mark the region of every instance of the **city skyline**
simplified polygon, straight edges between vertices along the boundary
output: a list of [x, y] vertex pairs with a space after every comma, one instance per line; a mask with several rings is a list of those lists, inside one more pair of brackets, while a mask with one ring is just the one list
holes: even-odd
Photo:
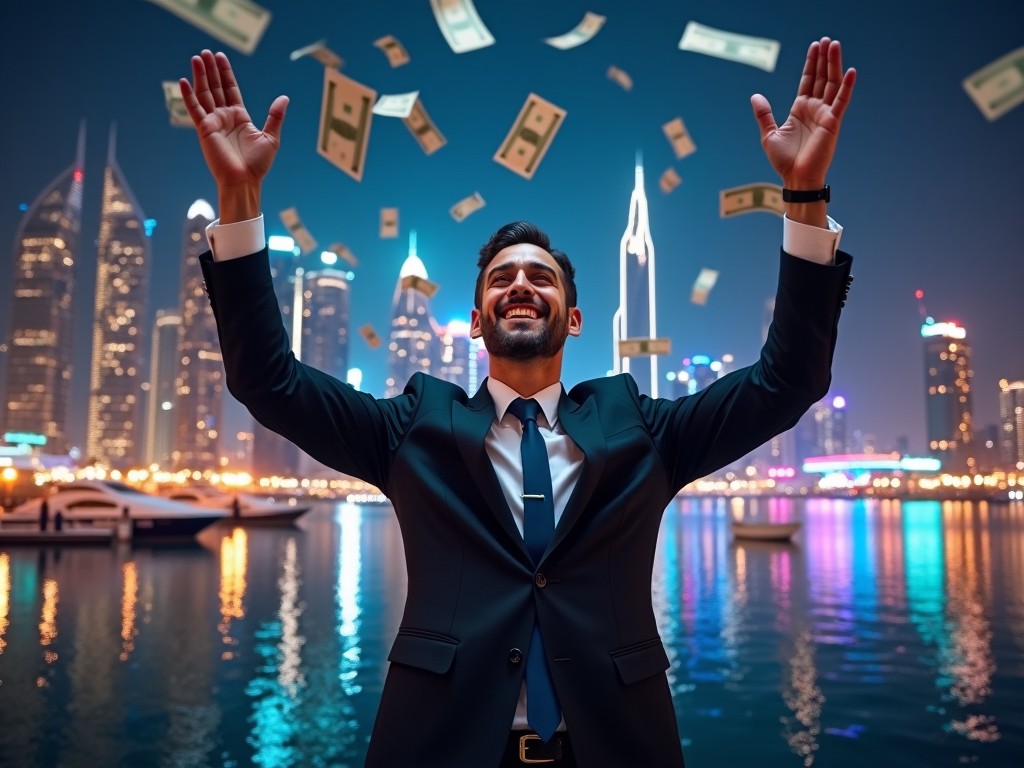
[[[268, 234], [285, 233], [276, 213], [294, 204], [320, 242], [344, 241], [360, 259], [352, 286], [351, 326], [388, 327], [388, 298], [403, 259], [407, 227], [419, 230], [419, 254], [441, 289], [431, 302], [440, 321], [469, 316], [476, 249], [496, 227], [517, 217], [536, 221], [576, 263], [585, 333], [567, 344], [564, 383], [605, 374], [615, 299], [616, 243], [638, 148], [651, 176], [674, 166], [684, 182], [668, 196], [655, 190], [650, 199], [651, 234], [658, 243], [658, 334], [674, 341], [663, 370], [674, 370], [684, 356], [734, 354], [738, 366], [756, 358], [763, 303], [773, 293], [781, 220], [766, 214], [721, 221], [717, 216], [718, 190], [772, 177], [760, 152], [747, 98], [755, 90], [767, 94], [779, 118], [786, 111], [806, 42], [825, 31], [843, 41], [846, 62], [861, 74], [832, 173], [832, 214], [847, 228], [841, 245], [855, 255], [853, 291], [840, 324], [832, 393], [847, 396], [851, 426], [876, 434], [882, 447], [908, 434], [912, 452], [926, 448], [919, 308], [912, 291], [923, 288], [928, 312], [940, 321], [955, 320], [967, 329], [973, 350], [975, 425], [998, 422], [998, 381], [1024, 379], [1024, 315], [1015, 281], [1006, 279], [1015, 247], [1011, 226], [1021, 198], [1013, 180], [1024, 175], [1024, 160], [1015, 148], [1024, 117], [1020, 108], [989, 124], [962, 91], [963, 77], [1020, 44], [988, 2], [966, 21], [944, 11], [926, 18], [899, 8], [880, 31], [864, 10], [831, 8], [792, 18], [746, 4], [739, 10], [690, 12], [647, 3], [634, 14], [622, 3], [510, 9], [482, 0], [476, 6], [499, 42], [486, 50], [455, 56], [436, 29], [426, 3], [361, 9], [356, 13], [263, 3], [276, 15], [253, 57], [230, 51], [254, 118], [260, 124], [271, 98], [282, 91], [292, 97], [282, 151], [267, 182], [264, 205]], [[158, 82], [187, 74], [188, 55], [219, 43], [149, 3], [117, 3], [114, 17], [104, 22], [69, 3], [54, 21], [29, 7], [2, 33], [15, 57], [29, 57], [29, 43], [13, 30], [48, 24], [54, 40], [84, 35], [99, 43], [91, 53], [44, 42], [40, 76], [50, 87], [16, 93], [13, 106], [27, 118], [10, 125], [2, 161], [8, 184], [0, 193], [0, 233], [10, 244], [26, 204], [73, 160], [79, 115], [88, 120], [82, 229], [75, 278], [75, 307], [90, 303], [95, 287], [91, 266], [99, 216], [103, 137], [110, 123], [118, 123], [118, 160], [142, 208], [159, 223], [152, 237], [154, 276], [149, 315], [177, 303], [181, 219], [195, 198], [216, 199], [192, 134], [168, 125]], [[425, 104], [449, 143], [427, 158], [396, 121], [375, 118], [363, 183], [346, 178], [314, 153], [322, 67], [309, 59], [289, 63], [286, 55], [322, 32], [346, 62], [342, 72], [385, 93], [420, 88]], [[532, 181], [519, 179], [489, 159], [526, 91], [533, 90], [569, 110], [566, 122]], [[690, 17], [711, 26], [781, 39], [782, 51], [774, 74], [677, 50], [678, 37]], [[539, 39], [572, 27], [588, 8], [609, 17], [597, 38], [570, 52], [550, 50]], [[80, 378], [89, 368], [81, 309], [76, 312], [72, 438], [85, 436]], [[364, 389], [382, 392], [387, 350], [370, 350], [355, 337], [349, 364], [364, 371]], [[681, 114], [698, 150], [677, 162], [659, 126]], [[388, 32], [400, 37], [413, 61], [393, 71], [371, 41]], [[704, 308], [688, 303], [689, 287], [703, 265], [720, 270], [720, 279]], [[458, 225], [447, 214], [447, 207], [478, 188], [488, 205]], [[399, 207], [402, 228], [396, 241], [377, 238], [377, 213], [382, 206]], [[111, 85], [103, 40], [115, 40], [132, 67]], [[899, 73], [937, 47], [958, 53], [932, 61], [926, 84]], [[637, 85], [630, 93], [603, 78], [609, 62], [629, 71]], [[918, 129], [905, 135], [879, 134], [895, 113]], [[510, 82], [506, 64], [515, 42], [530, 53]], [[32, 120], [58, 97], [67, 120]], [[12, 298], [0, 295], [0, 329], [8, 339]], [[12, 275], [12, 248], [0, 248], [0, 272]], [[895, 171], [903, 186], [879, 185]]]

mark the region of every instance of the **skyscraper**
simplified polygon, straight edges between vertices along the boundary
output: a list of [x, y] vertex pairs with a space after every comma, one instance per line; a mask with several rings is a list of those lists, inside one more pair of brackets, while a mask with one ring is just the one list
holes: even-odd
[[151, 350], [148, 398], [146, 405], [146, 425], [143, 462], [146, 467], [156, 464], [165, 470], [172, 466], [175, 443], [177, 408], [176, 377], [179, 358], [179, 335], [182, 319], [176, 310], [157, 310]]
[[143, 415], [139, 395], [144, 379], [148, 337], [146, 324], [150, 266], [150, 242], [144, 226], [144, 215], [115, 158], [116, 133], [112, 126], [109, 140], [107, 164], [105, 171], [97, 256], [96, 302], [94, 312], [86, 458], [116, 468], [124, 468], [142, 460], [140, 438]]
[[937, 323], [928, 318], [921, 328], [924, 346], [926, 401], [926, 430], [929, 453], [942, 461], [943, 467], [956, 471], [972, 469], [975, 463], [972, 454], [973, 427], [972, 422], [971, 382], [973, 376], [970, 347], [967, 342], [965, 329], [954, 322]]
[[814, 404], [800, 419], [795, 428], [795, 447], [798, 461], [802, 462], [812, 456], [838, 455], [848, 453], [850, 449], [848, 435], [845, 397], [836, 395]]
[[635, 185], [631, 195], [627, 225], [620, 242], [619, 253], [619, 306], [613, 317], [613, 372], [630, 373], [636, 381], [640, 392], [658, 397], [658, 358], [656, 354], [623, 355], [619, 343], [628, 340], [648, 341], [656, 338], [655, 273], [655, 253], [650, 231], [642, 165], [638, 162], [635, 168]]
[[181, 319], [175, 381], [177, 400], [173, 454], [175, 468], [197, 470], [213, 469], [218, 466], [223, 394], [224, 369], [212, 307], [205, 293], [198, 256], [207, 249], [205, 229], [217, 216], [206, 200], [198, 199], [190, 207], [184, 224], [181, 268], [180, 305]]
[[50, 454], [68, 450], [67, 425], [73, 353], [72, 340], [72, 297], [74, 281], [74, 265], [78, 250], [84, 176], [85, 123], [80, 126], [75, 159], [35, 199], [21, 220], [14, 241], [11, 317], [4, 401], [4, 432], [44, 434]]
[[[298, 474], [300, 451], [296, 446], [285, 438], [254, 421], [253, 432], [252, 471], [258, 477], [279, 476], [292, 477]], [[293, 245], [281, 250], [274, 249], [275, 238], [271, 236], [268, 240], [270, 251], [270, 263], [274, 288], [283, 317], [284, 326], [294, 347], [296, 337], [301, 339], [300, 329], [296, 331], [296, 317], [302, 314], [295, 312], [296, 272]]]
[[1024, 472], [1024, 380], [1011, 381], [1003, 379], [999, 381], [1000, 391], [999, 399], [1000, 417], [1000, 458], [1006, 468]]
[[416, 372], [432, 373], [435, 368], [435, 351], [436, 339], [431, 320], [429, 298], [424, 292], [411, 287], [402, 289], [403, 278], [414, 276], [426, 281], [428, 277], [424, 264], [417, 254], [415, 230], [410, 235], [409, 255], [401, 268], [393, 299], [391, 328], [389, 344], [388, 373], [386, 380], [385, 397], [392, 397], [401, 393], [409, 379]]
[[301, 360], [306, 363], [345, 382], [347, 376], [349, 355], [349, 323], [350, 287], [345, 271], [325, 267], [302, 275]]
[[437, 328], [440, 350], [437, 361], [436, 374], [439, 378], [457, 385], [470, 394], [474, 394], [479, 382], [477, 378], [475, 386], [470, 379], [476, 379], [477, 355], [477, 347], [469, 335], [469, 323], [463, 320], [452, 320], [446, 326]]

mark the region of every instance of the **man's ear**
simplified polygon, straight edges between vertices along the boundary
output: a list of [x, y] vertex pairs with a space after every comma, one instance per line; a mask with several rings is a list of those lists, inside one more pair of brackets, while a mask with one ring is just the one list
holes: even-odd
[[480, 325], [480, 312], [475, 308], [471, 310], [470, 333], [470, 338], [480, 338], [482, 335], [482, 331]]
[[580, 336], [582, 331], [582, 325], [583, 321], [581, 312], [578, 308], [574, 307], [569, 310], [568, 316], [569, 315], [568, 333], [572, 336]]

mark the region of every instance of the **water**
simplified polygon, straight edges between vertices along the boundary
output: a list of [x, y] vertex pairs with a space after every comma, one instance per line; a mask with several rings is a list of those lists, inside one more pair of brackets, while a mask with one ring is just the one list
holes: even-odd
[[[757, 501], [687, 500], [667, 510], [654, 575], [654, 602], [672, 663], [670, 675], [688, 766], [1018, 766], [1024, 751], [1024, 507], [946, 502]], [[292, 529], [208, 529], [194, 546], [167, 548], [0, 548], [0, 766], [361, 766], [406, 590], [399, 531], [389, 508], [322, 504]], [[741, 515], [805, 521], [795, 544], [734, 543], [727, 522]]]

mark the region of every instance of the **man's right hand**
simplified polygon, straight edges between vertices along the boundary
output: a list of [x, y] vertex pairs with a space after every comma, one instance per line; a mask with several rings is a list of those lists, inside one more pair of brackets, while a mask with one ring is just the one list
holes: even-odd
[[218, 189], [221, 225], [258, 217], [260, 211], [260, 192], [262, 180], [269, 170], [280, 144], [280, 134], [288, 102], [287, 96], [278, 96], [272, 104], [262, 132], [253, 124], [243, 103], [241, 93], [226, 54], [203, 50], [200, 56], [193, 56], [191, 61], [194, 86], [185, 78], [178, 81], [184, 104], [196, 128], [204, 158], [216, 182]]

